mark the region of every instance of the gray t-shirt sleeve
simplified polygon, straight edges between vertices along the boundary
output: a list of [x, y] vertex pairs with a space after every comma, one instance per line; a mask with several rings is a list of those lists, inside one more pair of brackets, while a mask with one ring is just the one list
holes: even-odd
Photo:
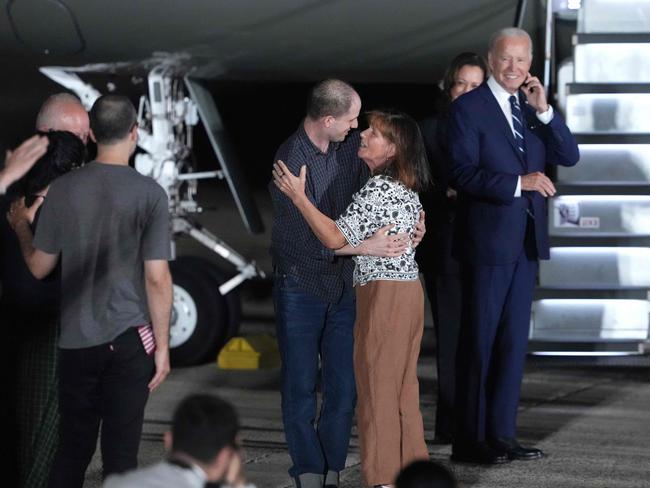
[[53, 184], [46, 197], [40, 210], [33, 243], [35, 248], [49, 254], [58, 254], [61, 250], [61, 239], [60, 239], [63, 223], [59, 217], [58, 207], [60, 203], [57, 199], [57, 193], [56, 186]]
[[157, 186], [152, 199], [153, 205], [145, 226], [142, 237], [142, 246], [141, 248], [143, 260], [169, 260], [172, 258], [171, 254], [170, 231], [170, 219], [168, 205], [168, 197], [162, 188]]

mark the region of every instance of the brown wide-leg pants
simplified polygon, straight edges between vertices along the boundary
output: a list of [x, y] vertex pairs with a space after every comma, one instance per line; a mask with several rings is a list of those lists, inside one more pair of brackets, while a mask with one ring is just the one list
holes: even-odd
[[401, 468], [418, 459], [428, 459], [428, 452], [424, 439], [423, 422], [419, 407], [419, 386], [417, 376], [417, 363], [423, 330], [423, 291], [419, 280], [409, 281], [371, 281], [356, 288], [357, 312], [354, 334], [354, 365], [358, 395], [357, 408], [357, 421], [361, 453], [361, 467], [367, 485], [392, 484]]

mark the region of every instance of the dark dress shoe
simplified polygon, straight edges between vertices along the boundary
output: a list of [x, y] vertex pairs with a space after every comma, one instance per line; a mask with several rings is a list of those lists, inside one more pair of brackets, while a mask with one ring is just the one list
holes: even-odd
[[490, 445], [494, 448], [498, 450], [504, 451], [510, 460], [533, 460], [542, 458], [544, 454], [542, 450], [535, 448], [529, 448], [521, 446], [516, 439], [510, 438], [498, 438], [490, 442]]
[[482, 442], [463, 446], [453, 445], [452, 450], [451, 461], [456, 462], [488, 465], [503, 464], [509, 462], [510, 460], [504, 451], [500, 451], [491, 447], [486, 443]]

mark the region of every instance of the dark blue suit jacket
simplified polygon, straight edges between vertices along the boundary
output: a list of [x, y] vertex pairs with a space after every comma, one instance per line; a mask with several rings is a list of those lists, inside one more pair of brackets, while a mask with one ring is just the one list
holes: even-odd
[[499, 265], [515, 263], [523, 249], [528, 216], [527, 209], [534, 215], [534, 234], [537, 256], [542, 259], [549, 259], [546, 200], [537, 192], [522, 192], [522, 197], [514, 197], [518, 176], [538, 171], [543, 172], [547, 164], [571, 166], [577, 163], [579, 156], [577, 144], [561, 116], [555, 110], [553, 120], [547, 126], [537, 119], [534, 109], [528, 106], [524, 94], [519, 94], [524, 120], [525, 157], [518, 151], [511, 127], [489, 87], [485, 83], [476, 89], [458, 98], [452, 106], [449, 134], [452, 178], [459, 192], [454, 254], [457, 259], [474, 264]]

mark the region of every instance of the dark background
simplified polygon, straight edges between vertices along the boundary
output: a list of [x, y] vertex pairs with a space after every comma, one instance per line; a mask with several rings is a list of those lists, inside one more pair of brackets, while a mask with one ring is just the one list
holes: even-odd
[[[313, 83], [288, 83], [207, 81], [206, 85], [212, 94], [236, 149], [242, 171], [252, 189], [260, 189], [268, 183], [272, 161], [277, 148], [298, 126], [304, 116], [307, 96]], [[5, 73], [0, 79], [0, 139], [6, 147], [13, 147], [33, 132], [35, 119], [40, 105], [50, 94], [65, 91], [62, 87], [52, 82], [32, 68]], [[363, 104], [360, 126], [364, 124], [363, 111], [380, 108], [393, 108], [401, 110], [418, 119], [433, 114], [440, 91], [437, 87], [437, 79], [430, 84], [353, 84], [361, 96]], [[86, 75], [82, 78], [103, 93], [107, 93], [107, 83], [111, 83], [117, 92], [130, 96], [136, 106], [140, 95], [146, 92], [146, 80], [124, 76]], [[219, 166], [203, 128], [200, 123], [195, 129], [195, 155], [199, 170], [210, 170]], [[92, 156], [93, 147], [88, 150]]]
[[[298, 126], [305, 114], [305, 103], [312, 83], [272, 84], [236, 83], [213, 83], [209, 86], [240, 157], [242, 169], [252, 187], [261, 188], [268, 182], [271, 166], [276, 149]], [[408, 85], [360, 84], [355, 86], [362, 99], [362, 113], [359, 119], [360, 128], [365, 124], [363, 111], [380, 108], [394, 108], [404, 111], [417, 119], [432, 114], [439, 89], [434, 85]], [[201, 128], [196, 140], [197, 158], [204, 164], [211, 159], [213, 163], [205, 134]]]

